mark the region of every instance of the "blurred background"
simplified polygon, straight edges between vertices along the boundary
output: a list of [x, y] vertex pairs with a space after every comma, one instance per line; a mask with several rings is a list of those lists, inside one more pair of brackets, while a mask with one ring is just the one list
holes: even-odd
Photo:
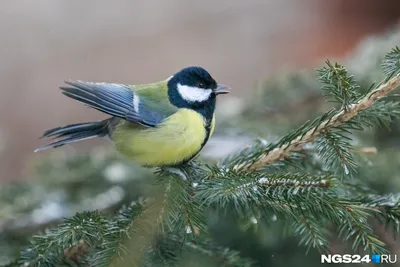
[[[400, 43], [400, 0], [228, 0], [210, 1], [159, 0], [147, 1], [129, 0], [110, 1], [44, 0], [38, 1], [18, 0], [0, 2], [0, 265], [15, 256], [31, 235], [60, 222], [60, 218], [74, 215], [76, 211], [99, 209], [113, 214], [122, 204], [138, 198], [148, 185], [146, 179], [154, 174], [116, 158], [110, 145], [100, 140], [91, 140], [53, 151], [32, 153], [44, 141], [38, 139], [44, 130], [66, 124], [103, 119], [104, 115], [63, 96], [57, 88], [67, 79], [75, 79], [135, 84], [158, 81], [189, 65], [202, 65], [221, 83], [230, 84], [234, 94], [220, 99], [217, 131], [215, 137], [207, 144], [206, 157], [216, 158], [224, 155], [221, 142], [233, 137], [225, 146], [239, 148], [259, 136], [271, 139], [281, 135], [326, 109], [328, 104], [322, 99], [314, 70], [328, 58], [345, 64], [363, 89], [382, 79], [379, 65], [385, 53]], [[304, 247], [299, 247], [295, 237], [282, 238], [278, 223], [266, 226], [259, 224], [256, 232], [252, 226], [244, 229], [232, 214], [210, 226], [211, 235], [220, 245], [232, 247], [266, 266], [299, 266], [299, 260], [306, 266], [318, 266], [320, 257], [312, 250], [306, 260]], [[366, 143], [378, 148], [379, 152], [372, 162], [356, 176], [381, 193], [400, 192], [400, 158], [399, 147], [400, 121], [392, 124], [392, 133], [375, 128], [359, 137]], [[386, 242], [393, 253], [400, 254], [400, 246], [385, 229], [377, 227], [378, 235]], [[350, 251], [346, 245], [332, 237], [333, 252], [340, 253]]]
[[[207, 68], [219, 81], [233, 86], [236, 96], [242, 98], [261, 81], [285, 69], [314, 68], [324, 59], [345, 57], [365, 36], [384, 32], [396, 23], [400, 16], [400, 2], [396, 0], [377, 1], [373, 0], [242, 0], [198, 1], [168, 0], [140, 1], [78, 1], [44, 0], [39, 1], [20, 0], [0, 2], [0, 81], [0, 181], [25, 178], [31, 171], [31, 162], [43, 156], [32, 152], [41, 142], [37, 139], [45, 129], [74, 122], [101, 119], [102, 115], [62, 96], [58, 89], [65, 79], [75, 79], [129, 83], [141, 83], [157, 81], [188, 65], [200, 65]], [[69, 149], [84, 149], [103, 142], [89, 141]]]

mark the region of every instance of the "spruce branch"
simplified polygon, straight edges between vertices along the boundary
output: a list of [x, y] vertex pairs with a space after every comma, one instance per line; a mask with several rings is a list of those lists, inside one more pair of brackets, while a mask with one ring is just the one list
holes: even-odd
[[347, 131], [338, 127], [338, 129], [333, 130], [324, 134], [317, 143], [317, 148], [319, 151], [319, 155], [324, 162], [325, 167], [332, 170], [336, 170], [336, 174], [342, 169], [341, 175], [348, 175], [354, 172], [357, 167], [357, 164], [351, 150], [352, 150], [351, 138], [347, 137]]
[[[146, 234], [147, 219], [144, 214], [146, 205], [148, 205], [147, 201], [133, 202], [129, 207], [124, 207], [120, 210], [115, 218], [109, 222], [107, 234], [105, 236], [100, 248], [95, 254], [93, 258], [94, 266], [118, 266], [123, 258], [125, 258], [129, 253], [128, 246], [131, 236], [140, 231], [141, 233]], [[133, 254], [135, 258], [140, 257], [141, 251], [139, 250]], [[143, 239], [147, 240], [146, 237]]]
[[347, 112], [348, 106], [356, 101], [360, 94], [357, 91], [359, 87], [356, 83], [353, 76], [349, 75], [346, 69], [342, 66], [337, 63], [333, 64], [328, 60], [326, 62], [327, 67], [322, 68], [317, 71], [319, 75], [318, 79], [321, 84], [324, 95], [327, 99], [332, 99], [331, 101], [340, 103], [342, 106], [345, 112]]
[[386, 55], [381, 67], [382, 67], [383, 74], [387, 77], [386, 80], [390, 79], [394, 76], [399, 74], [400, 70], [400, 49], [397, 45], [394, 49]]
[[313, 192], [317, 193], [323, 191], [325, 192], [334, 187], [335, 179], [329, 175], [312, 175], [304, 173], [276, 173], [268, 175], [262, 175], [256, 172], [248, 173], [229, 171], [223, 171], [217, 172], [216, 169], [198, 186], [196, 194], [206, 205], [215, 205], [222, 208], [232, 205], [243, 215], [255, 205], [268, 205], [271, 212], [281, 210], [288, 212], [287, 205], [289, 200], [293, 198], [300, 198], [303, 196], [311, 196]]
[[241, 267], [249, 267], [256, 266], [254, 261], [250, 259], [241, 256], [237, 251], [227, 248], [218, 246], [211, 240], [207, 238], [198, 238], [195, 240], [171, 234], [165, 237], [167, 242], [175, 243], [184, 252], [193, 252], [198, 253], [207, 257], [220, 266]]
[[175, 179], [169, 176], [171, 187], [168, 197], [168, 204], [165, 205], [165, 215], [162, 222], [160, 222], [161, 230], [160, 228], [160, 233], [166, 233], [166, 232], [185, 235], [188, 234], [195, 238], [199, 235], [206, 233], [207, 229], [205, 214], [206, 214], [205, 207], [195, 196], [194, 190], [196, 189], [192, 184], [179, 178]]
[[390, 101], [378, 101], [371, 107], [367, 109], [361, 111], [355, 118], [355, 120], [360, 122], [364, 125], [368, 127], [373, 127], [371, 126], [376, 125], [387, 130], [390, 130], [390, 125], [396, 117], [400, 117], [400, 102]]
[[151, 244], [159, 233], [173, 233], [186, 234], [190, 231], [194, 237], [196, 233], [202, 233], [206, 232], [205, 225], [204, 211], [198, 200], [194, 198], [193, 187], [189, 182], [180, 178], [182, 177], [166, 176], [164, 172], [161, 172], [159, 178], [154, 185], [153, 192], [154, 197], [146, 202], [146, 205], [136, 204], [131, 208], [121, 213], [121, 216], [116, 218], [113, 222], [114, 225], [106, 236], [102, 248], [97, 255], [94, 262], [96, 266], [123, 266], [128, 263], [131, 266], [138, 266], [146, 261], [146, 254]]
[[299, 235], [301, 244], [306, 245], [307, 249], [314, 248], [321, 250], [328, 250], [328, 244], [327, 237], [329, 233], [325, 227], [331, 224], [338, 226], [340, 234], [345, 240], [353, 239], [353, 249], [356, 250], [361, 247], [366, 251], [377, 252], [385, 251], [384, 244], [374, 233], [367, 220], [371, 215], [371, 208], [356, 199], [350, 199], [345, 195], [340, 194], [335, 190], [346, 187], [329, 175], [323, 176], [319, 175], [284, 173], [275, 173], [267, 175], [256, 172], [235, 172], [231, 170], [222, 170], [219, 175], [214, 168], [209, 179], [207, 177], [199, 187], [198, 197], [204, 200], [207, 205], [215, 205], [223, 209], [234, 209], [241, 217], [248, 218], [259, 212], [265, 217], [277, 216], [280, 220], [293, 222], [291, 228], [295, 235]]
[[[255, 158], [237, 162], [233, 167], [234, 170], [248, 171], [258, 169], [264, 166], [286, 158], [292, 152], [300, 149], [306, 144], [314, 141], [325, 133], [335, 128], [339, 127], [346, 122], [349, 122], [363, 111], [371, 107], [382, 98], [386, 96], [400, 85], [400, 78], [399, 69], [398, 71], [396, 62], [394, 66], [389, 64], [388, 61], [383, 61], [386, 66], [386, 72], [389, 72], [389, 69], [396, 74], [386, 82], [371, 91], [355, 103], [346, 108], [337, 112], [333, 110], [327, 113], [313, 122], [305, 124], [299, 129], [291, 133], [287, 136], [283, 138], [275, 144], [269, 145], [261, 150]], [[398, 57], [400, 53], [396, 50], [394, 54]], [[393, 54], [389, 58], [393, 61]], [[388, 65], [392, 66], [390, 69]]]
[[171, 180], [161, 179], [154, 186], [154, 190], [153, 197], [142, 202], [134, 203], [131, 208], [123, 212], [111, 222], [110, 229], [112, 229], [104, 238], [102, 249], [97, 252], [94, 262], [96, 266], [124, 266], [127, 264], [130, 266], [139, 266], [143, 260], [146, 251], [158, 232], [162, 230], [165, 219], [168, 215], [168, 208], [170, 195], [177, 192], [171, 190]]
[[370, 195], [360, 197], [358, 200], [362, 203], [362, 205], [369, 208], [372, 212], [375, 217], [376, 218], [387, 227], [391, 227], [394, 235], [400, 233], [400, 194], [388, 194], [384, 195], [368, 194]]
[[352, 249], [356, 252], [359, 248], [363, 248], [363, 251], [367, 251], [373, 253], [387, 253], [385, 245], [374, 233], [372, 227], [368, 224], [367, 220], [370, 215], [370, 210], [359, 203], [360, 202], [352, 201], [346, 207], [347, 214], [345, 218], [339, 225], [339, 237], [343, 237], [345, 241], [353, 239]]
[[[292, 230], [296, 236], [300, 236], [300, 240], [299, 244], [306, 246], [308, 252], [311, 248], [315, 248], [322, 252], [323, 251], [329, 251], [329, 242], [327, 238], [329, 232], [327, 228], [321, 228], [321, 222], [316, 220], [314, 218], [310, 218], [304, 215], [294, 222], [291, 225]], [[325, 221], [325, 224], [328, 224], [328, 221]]]
[[47, 267], [54, 266], [61, 263], [68, 258], [76, 256], [67, 252], [75, 250], [72, 248], [77, 247], [94, 246], [99, 243], [100, 243], [107, 230], [107, 221], [96, 211], [94, 212], [88, 212], [78, 213], [73, 217], [64, 221], [59, 227], [49, 231], [44, 235], [38, 235], [33, 237], [28, 247], [21, 251], [20, 259], [18, 260], [18, 264], [26, 266], [40, 266]]

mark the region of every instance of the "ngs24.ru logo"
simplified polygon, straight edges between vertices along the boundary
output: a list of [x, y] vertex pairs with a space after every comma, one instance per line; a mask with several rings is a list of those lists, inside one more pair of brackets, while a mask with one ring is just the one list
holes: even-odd
[[375, 254], [362, 256], [358, 254], [330, 254], [326, 255], [322, 254], [321, 257], [321, 263], [387, 263], [392, 264], [397, 262], [397, 255], [379, 254]]

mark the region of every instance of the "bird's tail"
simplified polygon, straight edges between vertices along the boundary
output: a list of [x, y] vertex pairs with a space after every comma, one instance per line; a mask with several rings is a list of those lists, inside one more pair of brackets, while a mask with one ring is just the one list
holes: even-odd
[[108, 119], [96, 122], [89, 122], [85, 123], [73, 124], [48, 130], [44, 132], [42, 137], [50, 137], [54, 139], [51, 143], [44, 146], [42, 146], [35, 150], [35, 152], [45, 150], [51, 148], [56, 148], [67, 144], [89, 139], [97, 137], [103, 137], [109, 134], [108, 123]]

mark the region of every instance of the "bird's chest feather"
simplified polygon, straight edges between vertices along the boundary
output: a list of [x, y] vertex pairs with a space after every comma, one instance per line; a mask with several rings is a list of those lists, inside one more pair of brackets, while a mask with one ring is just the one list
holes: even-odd
[[[144, 165], [151, 166], [172, 165], [180, 163], [193, 157], [199, 152], [211, 135], [214, 127], [214, 121], [207, 123], [203, 116], [193, 110], [187, 109], [181, 109], [170, 117], [155, 128], [143, 128], [139, 126], [135, 126], [124, 123], [117, 128], [113, 135], [113, 140], [118, 140], [116, 143], [117, 150], [128, 157], [133, 159]], [[122, 127], [135, 127], [129, 131], [122, 131]]]

